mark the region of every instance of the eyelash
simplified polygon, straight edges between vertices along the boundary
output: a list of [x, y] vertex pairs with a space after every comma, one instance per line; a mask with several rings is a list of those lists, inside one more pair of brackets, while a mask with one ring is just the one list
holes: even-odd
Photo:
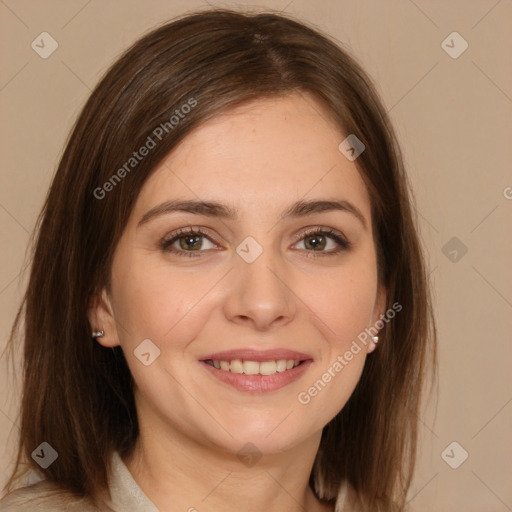
[[[304, 249], [307, 253], [307, 258], [315, 258], [329, 256], [336, 256], [341, 252], [351, 249], [351, 243], [333, 229], [326, 229], [319, 226], [310, 229], [294, 237], [296, 243], [309, 236], [316, 235], [321, 235], [333, 239], [339, 246], [337, 249], [328, 251], [315, 251]], [[181, 257], [200, 257], [202, 252], [207, 252], [202, 250], [194, 251], [189, 251], [179, 250], [171, 247], [173, 243], [186, 235], [200, 235], [208, 239], [210, 242], [215, 243], [214, 240], [199, 228], [195, 229], [191, 227], [180, 229], [176, 232], [162, 239], [160, 245], [161, 249], [165, 252], [169, 252], [177, 255]]]

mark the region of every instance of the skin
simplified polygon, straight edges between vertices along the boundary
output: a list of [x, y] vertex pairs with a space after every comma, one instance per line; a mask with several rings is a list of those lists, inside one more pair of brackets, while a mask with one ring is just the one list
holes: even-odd
[[[307, 484], [323, 428], [344, 406], [359, 380], [368, 353], [375, 347], [367, 344], [306, 406], [298, 402], [297, 395], [314, 384], [365, 328], [371, 327], [385, 310], [385, 290], [378, 287], [375, 245], [373, 241], [370, 197], [355, 165], [337, 149], [345, 137], [321, 104], [309, 95], [295, 93], [283, 98], [261, 99], [211, 119], [188, 135], [144, 184], [114, 255], [111, 288], [97, 296], [88, 313], [92, 327], [105, 330], [105, 336], [97, 341], [107, 348], [121, 345], [136, 383], [135, 396], [141, 431], [133, 457], [124, 461], [141, 488], [161, 511], [230, 511], [241, 502], [245, 511], [324, 511], [333, 509], [317, 499]], [[202, 367], [198, 360], [207, 353], [238, 348], [284, 348], [309, 353], [314, 363], [299, 380], [271, 393], [243, 393], [221, 382]], [[177, 199], [216, 200], [238, 209], [240, 219], [235, 221], [188, 213], [167, 213], [137, 226], [144, 214], [162, 202]], [[364, 216], [366, 227], [351, 212], [328, 211], [275, 222], [291, 203], [300, 200], [332, 199], [350, 201]], [[204, 238], [198, 257], [180, 256], [164, 251], [159, 244], [162, 238], [188, 226], [201, 227], [213, 241]], [[293, 238], [309, 227], [331, 228], [344, 234], [353, 245], [333, 256], [323, 256], [308, 243], [315, 236]], [[263, 247], [263, 253], [252, 263], [245, 262], [235, 249], [249, 235]], [[132, 354], [144, 339], [150, 339], [162, 353], [147, 367]], [[248, 441], [255, 445], [263, 457], [249, 468], [236, 455]], [[337, 248], [339, 244], [326, 237], [323, 254]], [[183, 238], [172, 246], [185, 251]]]

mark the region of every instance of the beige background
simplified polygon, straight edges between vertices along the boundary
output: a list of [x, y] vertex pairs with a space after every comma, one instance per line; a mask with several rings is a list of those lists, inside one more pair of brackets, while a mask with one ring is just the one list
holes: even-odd
[[[376, 82], [399, 136], [417, 198], [422, 234], [429, 256], [429, 268], [434, 285], [440, 347], [439, 400], [421, 415], [422, 435], [419, 465], [410, 496], [412, 511], [475, 512], [512, 510], [512, 381], [511, 377], [512, 249], [511, 237], [512, 207], [512, 4], [511, 0], [435, 1], [420, 0], [344, 1], [269, 0], [256, 5], [245, 2], [216, 2], [210, 4], [225, 7], [248, 6], [283, 10], [318, 26], [348, 46]], [[154, 26], [188, 10], [207, 6], [207, 2], [167, 0], [137, 1], [30, 1], [0, 0], [0, 25], [2, 60], [0, 79], [1, 132], [0, 217], [0, 340], [4, 345], [25, 281], [21, 274], [28, 240], [69, 131], [81, 107], [105, 68], [132, 42]], [[0, 431], [2, 447], [0, 481], [3, 485], [9, 470], [18, 429], [16, 424], [19, 390], [11, 374], [8, 380], [5, 356], [1, 363]], [[48, 59], [42, 59], [31, 47], [31, 42], [43, 31], [49, 32], [60, 46]], [[454, 440], [470, 454], [466, 461], [453, 470], [440, 455]], [[455, 30], [470, 44], [456, 60], [447, 54], [441, 43]], [[447, 460], [458, 461], [462, 450], [456, 447]], [[460, 48], [460, 41], [447, 39], [449, 45]], [[452, 237], [457, 237], [456, 245], [444, 247]], [[461, 259], [461, 243], [468, 249]]]

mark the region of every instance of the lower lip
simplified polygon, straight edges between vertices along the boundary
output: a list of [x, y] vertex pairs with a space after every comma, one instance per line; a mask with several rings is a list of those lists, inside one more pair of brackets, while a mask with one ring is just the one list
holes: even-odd
[[281, 372], [266, 376], [260, 375], [247, 375], [218, 369], [203, 361], [199, 361], [206, 370], [223, 382], [230, 385], [240, 391], [248, 392], [261, 393], [269, 392], [278, 390], [300, 378], [307, 370], [313, 361], [311, 360], [306, 360], [294, 368]]

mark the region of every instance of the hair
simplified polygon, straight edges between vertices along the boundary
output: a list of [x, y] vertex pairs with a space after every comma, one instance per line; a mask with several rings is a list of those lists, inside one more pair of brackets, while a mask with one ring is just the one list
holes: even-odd
[[[346, 405], [324, 428], [309, 483], [318, 498], [336, 504], [343, 480], [352, 486], [365, 509], [382, 512], [403, 511], [414, 471], [417, 450], [418, 420], [426, 381], [436, 375], [436, 329], [412, 194], [395, 134], [374, 85], [360, 66], [338, 42], [302, 22], [272, 12], [248, 13], [216, 9], [190, 13], [150, 31], [128, 49], [106, 72], [87, 101], [73, 127], [36, 226], [28, 286], [12, 329], [9, 345], [17, 338], [24, 340], [20, 436], [15, 467], [4, 490], [12, 490], [22, 473], [39, 468], [30, 455], [43, 440], [58, 451], [58, 460], [43, 471], [45, 478], [75, 495], [93, 498], [106, 487], [112, 450], [129, 457], [139, 434], [131, 374], [120, 346], [110, 350], [91, 340], [91, 326], [86, 315], [90, 301], [104, 287], [109, 287], [113, 254], [142, 186], [161, 161], [189, 133], [210, 118], [253, 100], [284, 97], [292, 93], [307, 93], [328, 109], [343, 134], [355, 134], [367, 147], [355, 162], [370, 195], [379, 281], [387, 290], [387, 308], [397, 301], [404, 309], [381, 329], [378, 349], [367, 359], [360, 380]], [[128, 171], [126, 163], [135, 151], [147, 144], [150, 137], [157, 144]], [[157, 141], [155, 128], [159, 127], [164, 135]]]

